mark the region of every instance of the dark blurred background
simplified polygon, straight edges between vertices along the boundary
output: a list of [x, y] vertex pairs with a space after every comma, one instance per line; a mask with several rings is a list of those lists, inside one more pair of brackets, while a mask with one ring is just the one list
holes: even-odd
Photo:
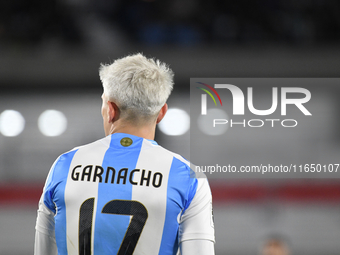
[[[175, 89], [169, 100], [169, 107], [180, 109], [184, 116], [176, 112], [175, 117], [183, 119], [190, 109], [189, 100], [190, 77], [338, 77], [340, 64], [340, 2], [333, 0], [220, 1], [182, 0], [127, 0], [57, 0], [43, 1], [5, 0], [0, 2], [0, 254], [7, 255], [33, 254], [34, 230], [37, 205], [49, 168], [60, 154], [74, 147], [91, 142], [104, 136], [100, 113], [102, 88], [98, 75], [99, 65], [139, 51], [168, 63], [175, 73]], [[214, 198], [216, 233], [216, 254], [261, 254], [261, 248], [267, 237], [273, 234], [284, 238], [293, 255], [312, 254], [340, 254], [340, 183], [337, 179], [309, 180], [239, 180], [234, 182], [212, 177], [210, 181]], [[309, 139], [308, 147], [300, 148], [299, 152], [306, 156], [316, 144], [321, 156], [332, 154], [332, 160], [339, 154], [338, 118], [339, 114], [339, 88], [332, 88], [331, 92], [313, 104], [314, 109], [320, 109], [329, 128], [321, 132], [322, 136], [316, 139], [314, 135], [319, 133], [319, 125], [301, 138], [296, 137], [297, 141]], [[176, 133], [159, 128], [155, 139], [163, 146], [189, 157], [190, 143], [188, 127], [184, 126]]]

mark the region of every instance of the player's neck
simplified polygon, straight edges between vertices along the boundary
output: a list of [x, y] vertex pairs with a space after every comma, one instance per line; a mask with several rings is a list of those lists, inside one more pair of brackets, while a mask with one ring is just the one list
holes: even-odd
[[132, 125], [128, 123], [117, 121], [111, 126], [110, 130], [110, 134], [119, 133], [124, 133], [129, 134], [147, 139], [152, 140], [154, 140], [155, 134], [155, 126], [151, 125]]

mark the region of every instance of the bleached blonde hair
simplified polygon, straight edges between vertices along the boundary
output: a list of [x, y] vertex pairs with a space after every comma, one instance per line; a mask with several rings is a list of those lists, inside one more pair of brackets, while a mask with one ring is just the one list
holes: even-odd
[[111, 65], [101, 64], [99, 71], [100, 78], [104, 89], [104, 93], [109, 100], [116, 103], [122, 114], [126, 113], [127, 117], [131, 117], [133, 118], [155, 116], [166, 102], [173, 88], [173, 72], [166, 64], [151, 58], [147, 58], [140, 53], [115, 60]]

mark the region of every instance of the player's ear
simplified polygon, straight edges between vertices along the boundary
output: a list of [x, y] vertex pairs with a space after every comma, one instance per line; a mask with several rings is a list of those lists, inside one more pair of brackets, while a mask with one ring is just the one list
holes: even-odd
[[108, 113], [109, 123], [113, 123], [115, 121], [119, 118], [119, 109], [116, 103], [109, 101], [108, 102]]
[[165, 103], [163, 107], [161, 109], [158, 115], [156, 122], [158, 124], [164, 117], [168, 109], [168, 105]]

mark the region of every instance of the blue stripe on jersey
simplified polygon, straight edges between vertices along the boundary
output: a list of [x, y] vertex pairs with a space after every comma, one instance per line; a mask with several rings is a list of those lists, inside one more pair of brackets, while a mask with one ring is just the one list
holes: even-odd
[[178, 230], [179, 226], [177, 220], [177, 216], [188, 207], [195, 194], [197, 187], [197, 179], [193, 178], [190, 178], [190, 168], [185, 164], [176, 158], [174, 158], [171, 167], [169, 175], [167, 191], [167, 209], [165, 219], [162, 239], [159, 254], [162, 255], [176, 255], [178, 248]]
[[[70, 165], [75, 154], [78, 150], [75, 150], [61, 155], [51, 171], [44, 192], [44, 201], [45, 205], [55, 213], [57, 213], [55, 216], [55, 220], [56, 230], [55, 235], [58, 245], [58, 254], [67, 254], [66, 228], [66, 213], [65, 198], [64, 196], [66, 183]], [[57, 207], [55, 211], [55, 206]]]
[[[109, 182], [105, 184], [105, 178], [103, 178], [103, 182], [98, 184], [98, 199], [95, 223], [94, 242], [94, 247], [93, 249], [95, 254], [117, 254], [124, 237], [127, 229], [130, 223], [130, 216], [125, 215], [109, 214], [101, 213], [102, 209], [109, 201], [117, 199], [122, 200], [131, 200], [132, 194], [132, 185], [129, 181], [129, 174], [136, 166], [139, 156], [143, 140], [142, 138], [126, 134], [113, 134], [111, 138], [110, 148], [106, 152], [104, 157], [102, 166], [104, 170], [103, 176], [106, 176], [108, 167], [111, 167], [115, 169], [114, 184], [111, 183], [112, 171], [110, 174]], [[131, 138], [133, 142], [131, 146], [125, 147], [120, 144], [121, 139], [127, 137]], [[117, 178], [121, 176], [119, 185], [117, 183]], [[123, 184], [125, 175], [126, 173], [125, 184]], [[127, 171], [123, 169], [127, 167]]]

